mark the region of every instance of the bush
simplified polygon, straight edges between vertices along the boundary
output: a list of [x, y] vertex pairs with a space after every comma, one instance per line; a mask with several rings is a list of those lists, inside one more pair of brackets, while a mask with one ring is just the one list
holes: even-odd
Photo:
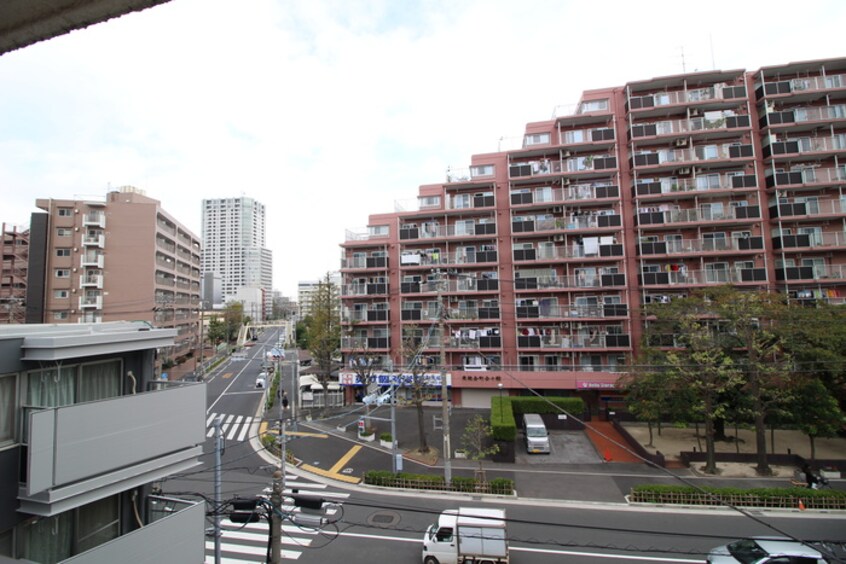
[[695, 488], [690, 486], [668, 485], [638, 485], [631, 489], [630, 500], [634, 502], [647, 503], [703, 505], [715, 505], [730, 504], [738, 506], [761, 507], [796, 507], [800, 500], [809, 508], [846, 509], [846, 491], [832, 490], [812, 490], [800, 487], [782, 488], [727, 488], [707, 487]]
[[514, 484], [513, 480], [505, 478], [494, 478], [489, 483], [491, 489], [491, 493], [501, 494], [506, 495], [511, 495], [514, 490]]
[[472, 492], [487, 491], [492, 494], [509, 495], [513, 494], [514, 484], [513, 480], [505, 478], [496, 478], [486, 484], [480, 484], [475, 478], [469, 477], [453, 476], [451, 482], [451, 487], [447, 489], [443, 475], [414, 474], [402, 472], [395, 474], [389, 471], [373, 470], [364, 473], [364, 483], [383, 487], [407, 487], [417, 489], [437, 489], [461, 492]]
[[379, 437], [380, 441], [387, 442], [392, 442], [392, 437], [391, 433], [387, 432], [382, 432]]
[[563, 410], [568, 413], [579, 417], [584, 413], [585, 407], [584, 402], [581, 398], [567, 397], [547, 397], [541, 398], [533, 396], [519, 397], [507, 397], [493, 396], [491, 403], [491, 421], [492, 439], [515, 442], [517, 427], [517, 418], [526, 413], [559, 413]]

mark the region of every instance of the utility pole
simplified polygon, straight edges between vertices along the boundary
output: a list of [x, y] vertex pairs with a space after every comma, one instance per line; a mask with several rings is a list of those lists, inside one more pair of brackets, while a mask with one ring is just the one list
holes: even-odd
[[439, 328], [441, 336], [440, 343], [440, 369], [442, 408], [443, 449], [444, 469], [444, 474], [445, 482], [448, 487], [451, 483], [451, 455], [450, 434], [447, 379], [446, 374], [446, 341], [448, 337], [445, 324], [446, 310], [443, 301], [443, 286], [446, 281], [446, 277], [438, 270], [438, 301], [440, 310], [439, 315]]
[[271, 541], [270, 564], [281, 564], [281, 558], [282, 506], [285, 483], [286, 429], [284, 418], [281, 423], [280, 434], [280, 468], [273, 473], [273, 485], [271, 497], [271, 504], [272, 508], [270, 533], [271, 535]]
[[395, 414], [396, 398], [395, 394], [396, 390], [396, 383], [394, 378], [392, 378], [391, 383], [391, 429], [392, 445], [391, 449], [392, 463], [392, 471], [395, 475], [399, 471], [398, 467], [397, 444], [398, 444], [396, 432], [396, 421]]
[[221, 428], [224, 416], [220, 415], [214, 419], [215, 441], [215, 462], [214, 485], [214, 556], [215, 564], [221, 564], [221, 535], [220, 516], [222, 500], [221, 499], [221, 454], [223, 438]]

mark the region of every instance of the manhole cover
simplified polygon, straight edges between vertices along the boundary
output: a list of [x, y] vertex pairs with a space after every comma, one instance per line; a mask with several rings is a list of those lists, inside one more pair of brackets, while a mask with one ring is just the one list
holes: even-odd
[[399, 513], [392, 511], [380, 511], [369, 516], [368, 523], [374, 526], [383, 527], [392, 527], [399, 523], [400, 519]]

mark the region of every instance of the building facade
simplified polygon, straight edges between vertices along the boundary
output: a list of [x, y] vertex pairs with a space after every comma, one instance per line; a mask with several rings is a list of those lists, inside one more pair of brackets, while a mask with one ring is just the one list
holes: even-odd
[[115, 562], [202, 562], [205, 542], [205, 504], [156, 496], [155, 483], [173, 474], [197, 468], [205, 439], [205, 384], [156, 380], [155, 351], [172, 346], [177, 329], [158, 329], [141, 322], [108, 322], [53, 325], [27, 324], [0, 326], [0, 477], [0, 557], [1, 561], [60, 562], [73, 558], [73, 562], [92, 564]]
[[[297, 306], [299, 319], [303, 319], [312, 314], [313, 298], [318, 289], [321, 284], [325, 283], [326, 277], [320, 280], [298, 281], [297, 296]], [[328, 279], [330, 284], [334, 284], [339, 290], [343, 282], [342, 274], [338, 271], [328, 272]]]
[[272, 251], [266, 248], [266, 217], [265, 206], [252, 198], [241, 197], [237, 198], [204, 199], [202, 203], [202, 229], [203, 242], [202, 273], [214, 273], [220, 276], [223, 303], [236, 299], [239, 288], [262, 288], [266, 296], [261, 320], [270, 315], [272, 304], [270, 294], [272, 287]]
[[200, 239], [162, 208], [159, 202], [130, 187], [108, 193], [103, 201], [38, 199], [35, 204], [46, 213], [33, 213], [30, 234], [29, 275], [27, 293], [27, 321], [31, 323], [69, 323], [132, 320], [146, 321], [157, 327], [176, 329], [177, 335], [173, 346], [164, 351], [160, 363], [178, 363], [197, 348], [199, 343], [200, 265]]
[[16, 227], [3, 223], [2, 228], [2, 240], [0, 240], [0, 256], [3, 260], [0, 264], [0, 324], [24, 323], [26, 319], [25, 308], [29, 250], [29, 230]]
[[[582, 395], [594, 411], [611, 410], [620, 399], [615, 384], [635, 355], [642, 335], [642, 305], [672, 300], [695, 289], [724, 284], [786, 293], [793, 300], [842, 302], [846, 280], [846, 58], [767, 67], [756, 71], [709, 71], [637, 81], [618, 87], [586, 91], [574, 112], [527, 125], [521, 149], [472, 156], [469, 169], [450, 172], [447, 183], [420, 187], [417, 210], [370, 216], [367, 232], [349, 233], [342, 246], [344, 354], [372, 356], [385, 371], [411, 363], [403, 335], [421, 353], [413, 361], [444, 367], [456, 404], [486, 405], [499, 388], [515, 393], [531, 388], [549, 394]], [[355, 384], [354, 375], [341, 373], [342, 383]]]

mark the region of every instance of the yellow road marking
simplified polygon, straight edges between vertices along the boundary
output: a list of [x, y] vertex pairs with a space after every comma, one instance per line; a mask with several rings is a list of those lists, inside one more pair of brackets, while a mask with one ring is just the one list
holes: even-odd
[[361, 479], [360, 478], [331, 472], [324, 469], [307, 464], [302, 464], [300, 468], [309, 472], [333, 479], [353, 484], [360, 483]]
[[[294, 436], [318, 438], [327, 439], [330, 435], [323, 433], [315, 433], [301, 432], [287, 431], [285, 436]], [[279, 431], [275, 429], [268, 429], [268, 422], [263, 420], [260, 424], [259, 431], [259, 435], [268, 434], [273, 434], [278, 435]]]
[[232, 377], [234, 373], [228, 372], [229, 373], [224, 373], [222, 376], [222, 378], [226, 379]]
[[267, 426], [268, 426], [266, 421], [262, 421], [260, 424], [259, 431], [259, 436], [260, 436], [264, 435], [267, 431]]
[[333, 474], [337, 474], [357, 453], [363, 447], [360, 445], [355, 445], [342, 457], [338, 460], [334, 466], [328, 471]]

